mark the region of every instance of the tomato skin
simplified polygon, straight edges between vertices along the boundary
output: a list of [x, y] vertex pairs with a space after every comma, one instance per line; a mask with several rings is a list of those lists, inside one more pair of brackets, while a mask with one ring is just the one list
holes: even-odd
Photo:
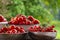
[[32, 21], [34, 20], [33, 16], [28, 16], [28, 18], [31, 22]]

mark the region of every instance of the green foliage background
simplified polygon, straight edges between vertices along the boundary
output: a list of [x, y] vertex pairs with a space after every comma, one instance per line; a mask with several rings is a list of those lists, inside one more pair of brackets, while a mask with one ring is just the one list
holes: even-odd
[[[60, 33], [58, 29], [60, 26], [59, 24], [58, 26], [57, 23], [59, 22], [60, 22], [60, 21], [59, 21], [55, 21], [57, 20], [56, 16], [59, 12], [60, 4], [60, 0], [0, 0], [0, 14], [2, 14], [6, 19], [7, 17], [7, 19], [9, 22], [10, 18], [16, 16], [18, 14], [22, 14], [27, 15], [25, 16], [31, 15], [38, 19], [38, 21], [39, 19], [41, 23], [48, 23], [52, 24], [57, 25], [57, 26], [56, 27], [58, 31], [58, 35], [57, 38], [60, 38], [59, 33]], [[56, 22], [56, 23], [55, 24], [55, 22]]]

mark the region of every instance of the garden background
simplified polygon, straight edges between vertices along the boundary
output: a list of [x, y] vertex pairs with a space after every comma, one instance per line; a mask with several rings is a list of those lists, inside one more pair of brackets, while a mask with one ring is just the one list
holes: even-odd
[[38, 19], [41, 23], [41, 24], [45, 23], [46, 24], [55, 25], [56, 27], [55, 28], [57, 31], [57, 37], [56, 38], [60, 39], [60, 0], [0, 0], [0, 14], [2, 14], [6, 19], [7, 17], [8, 22], [10, 19], [10, 18], [16, 16], [18, 14], [22, 14], [27, 15], [25, 16], [31, 15]]

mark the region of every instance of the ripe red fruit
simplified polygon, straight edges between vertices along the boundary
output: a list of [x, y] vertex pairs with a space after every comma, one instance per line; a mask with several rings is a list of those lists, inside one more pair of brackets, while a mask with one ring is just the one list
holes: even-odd
[[53, 25], [50, 27], [54, 28], [56, 26]]
[[50, 30], [50, 32], [58, 32], [55, 30]]
[[13, 33], [17, 33], [17, 30], [15, 29], [13, 29], [9, 32]]
[[14, 25], [9, 26], [8, 28], [6, 27], [2, 27], [4, 28], [0, 29], [0, 33], [6, 33], [10, 34], [19, 33], [24, 33], [25, 32], [24, 28], [20, 26], [19, 28], [17, 25], [17, 27]]
[[28, 19], [31, 21], [35, 20], [34, 19], [34, 17], [32, 16], [28, 16]]
[[39, 26], [32, 26], [34, 27], [30, 27], [28, 30], [31, 32], [40, 32], [41, 31], [41, 27]]
[[25, 32], [24, 29], [20, 29], [20, 32], [23, 33]]
[[45, 31], [48, 32], [48, 29], [46, 27]]
[[23, 21], [23, 17], [19, 17], [18, 20], [19, 22]]
[[43, 30], [42, 28], [41, 32], [45, 32], [44, 28]]
[[25, 32], [23, 27], [20, 27], [19, 31], [22, 33], [24, 33]]
[[14, 28], [18, 31], [19, 31], [20, 27], [18, 27]]
[[20, 29], [25, 29], [22, 27], [16, 27], [15, 29], [18, 31], [20, 31]]
[[25, 23], [27, 19], [25, 18], [23, 18], [23, 20]]
[[39, 24], [39, 21], [38, 20], [34, 20], [33, 22], [32, 20], [33, 24]]
[[0, 33], [2, 33], [2, 30], [0, 28]]
[[3, 20], [3, 22], [8, 22], [5, 20]]
[[[32, 24], [38, 24], [39, 23], [37, 19], [36, 21], [33, 17], [34, 16], [28, 16], [28, 18], [24, 15], [21, 14], [17, 15], [14, 19], [13, 17], [9, 23], [10, 24], [16, 24], [14, 25], [19, 24], [23, 25], [22, 24], [24, 25], [25, 24], [29, 25]], [[31, 23], [31, 21], [32, 21], [32, 22]]]
[[24, 33], [25, 32], [23, 27], [16, 27], [16, 30], [20, 33]]
[[12, 25], [8, 27], [11, 29], [15, 29], [15, 25]]
[[3, 16], [0, 15], [0, 22], [3, 22], [4, 19]]
[[58, 31], [52, 29], [55, 27], [51, 28], [53, 27], [42, 27], [42, 28], [39, 26], [32, 26], [34, 27], [30, 27], [28, 30], [31, 32], [56, 32]]
[[8, 21], [4, 18], [3, 22], [7, 22]]
[[52, 29], [54, 28], [50, 27], [49, 26], [50, 30], [54, 30]]
[[20, 29], [25, 29], [22, 27], [20, 27]]
[[35, 31], [33, 29], [33, 28], [34, 27], [31, 27], [27, 29], [31, 32]]
[[12, 21], [9, 21], [8, 25], [9, 24], [13, 24]]
[[41, 29], [41, 27], [39, 26], [36, 28]]
[[10, 31], [12, 29], [8, 27], [7, 30], [8, 31]]
[[26, 22], [22, 21], [18, 23], [21, 25], [24, 25], [25, 23]]
[[37, 29], [37, 26], [34, 26], [34, 29]]
[[17, 25], [19, 23], [17, 22], [19, 21], [15, 20], [11, 23]]
[[27, 19], [26, 18], [26, 16], [24, 15], [20, 16], [23, 17], [23, 20]]
[[35, 32], [39, 31], [37, 29], [37, 28], [32, 30]]
[[8, 31], [6, 27], [2, 27], [4, 28], [0, 29], [4, 32]]
[[39, 25], [37, 28], [38, 31], [41, 31], [41, 27]]
[[51, 32], [55, 32], [52, 30], [48, 31]]
[[31, 21], [27, 20], [26, 23], [26, 25], [30, 25], [31, 23]]
[[50, 27], [48, 27], [47, 29], [46, 27], [46, 31], [54, 30]]
[[12, 32], [8, 31], [5, 33], [9, 34]]
[[29, 30], [34, 28], [32, 27], [30, 27]]
[[19, 31], [16, 33], [20, 34], [22, 32]]
[[57, 32], [55, 29], [54, 32]]

